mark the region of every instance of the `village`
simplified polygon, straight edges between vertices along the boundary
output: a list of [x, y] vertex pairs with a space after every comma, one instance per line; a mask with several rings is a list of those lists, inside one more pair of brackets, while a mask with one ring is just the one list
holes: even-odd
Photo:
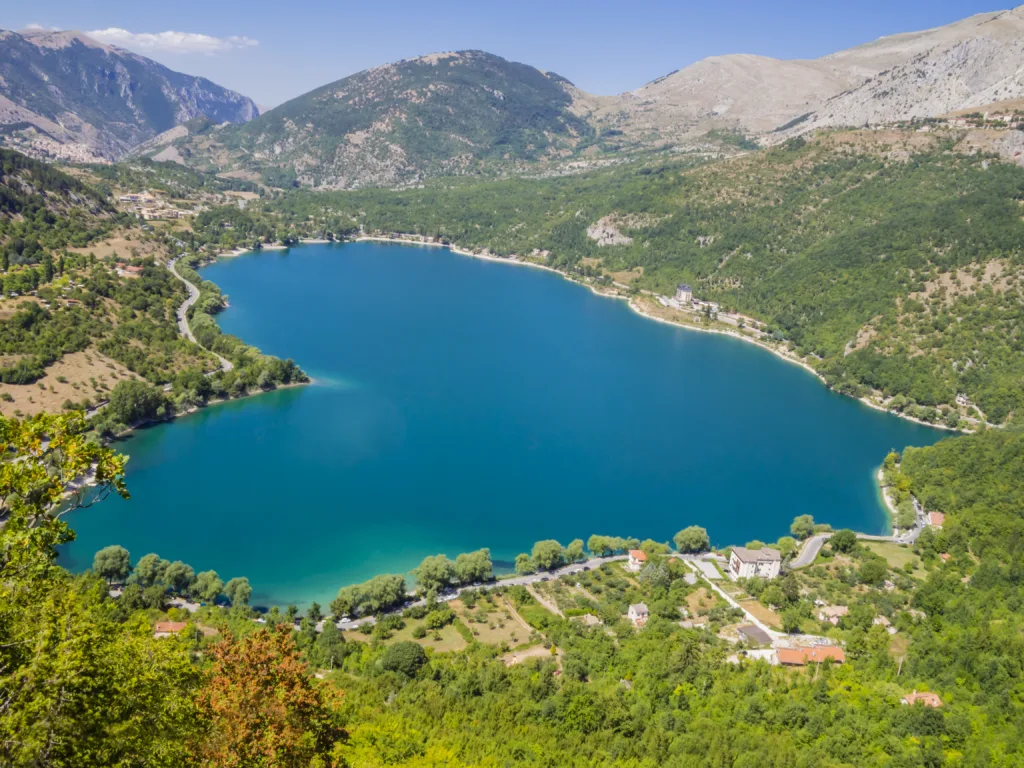
[[[817, 675], [821, 665], [843, 665], [849, 661], [848, 632], [857, 625], [889, 645], [893, 655], [905, 652], [904, 630], [927, 619], [926, 613], [907, 604], [911, 578], [924, 572], [908, 543], [891, 537], [866, 536], [819, 526], [795, 548], [787, 551], [762, 543], [691, 553], [672, 551], [665, 545], [629, 549], [626, 553], [595, 556], [546, 571], [508, 576], [428, 595], [412, 593], [403, 605], [371, 616], [319, 618], [314, 627], [318, 633], [332, 623], [348, 642], [416, 642], [438, 653], [458, 651], [475, 642], [497, 646], [507, 667], [535, 659], [554, 659], [561, 675], [561, 651], [547, 636], [556, 621], [566, 621], [616, 637], [672, 623], [725, 644], [725, 663], [736, 665], [761, 663]], [[158, 638], [189, 631], [208, 637], [216, 634], [208, 607], [176, 597], [171, 620], [158, 622], [153, 630]], [[882, 566], [869, 583], [842, 587], [859, 560]], [[788, 592], [812, 608], [794, 627], [774, 600], [793, 602]], [[902, 704], [942, 707], [942, 699], [935, 693], [911, 689], [902, 696]], [[293, 621], [298, 630], [306, 625], [293, 608], [286, 617], [275, 610], [252, 619], [260, 624]], [[944, 520], [940, 515], [925, 517], [924, 528], [938, 533]], [[942, 567], [950, 557], [944, 553], [926, 557], [930, 567]], [[448, 623], [432, 625], [429, 617], [441, 612], [450, 616]], [[867, 602], [880, 606], [866, 612]]]
[[161, 196], [149, 191], [123, 194], [118, 197], [118, 202], [122, 204], [125, 209], [146, 221], [163, 220], [170, 220], [194, 216], [197, 211], [175, 207]]

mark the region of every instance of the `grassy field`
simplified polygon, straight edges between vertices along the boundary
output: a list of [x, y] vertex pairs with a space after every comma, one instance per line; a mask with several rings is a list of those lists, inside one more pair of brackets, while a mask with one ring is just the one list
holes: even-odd
[[689, 612], [691, 617], [696, 616], [701, 612], [705, 613], [720, 604], [719, 596], [710, 590], [702, 587], [689, 594], [686, 599], [686, 607]]
[[[411, 635], [415, 627], [424, 625], [424, 620], [412, 620], [406, 619], [406, 625], [403, 629], [396, 632], [389, 638], [383, 642], [386, 646], [403, 641], [411, 641], [419, 644], [425, 648], [432, 648], [438, 652], [446, 652], [462, 650], [467, 646], [467, 642], [459, 633], [455, 626], [451, 624], [437, 631], [440, 636], [440, 640], [433, 639], [435, 632], [429, 629], [426, 637], [417, 639]], [[347, 631], [342, 633], [346, 641], [370, 642], [373, 635], [365, 635], [358, 631]]]
[[752, 599], [739, 602], [743, 609], [756, 618], [774, 628], [781, 629], [781, 617], [775, 612], [766, 607], [756, 600]]
[[467, 607], [460, 601], [455, 601], [450, 605], [479, 642], [500, 646], [506, 643], [511, 649], [527, 642], [532, 630], [505, 604], [497, 601], [493, 604], [480, 600], [474, 608]]
[[869, 550], [885, 558], [892, 569], [902, 571], [908, 562], [914, 562], [917, 566], [914, 572], [915, 576], [921, 571], [919, 559], [910, 548], [891, 542], [871, 542], [863, 543]]

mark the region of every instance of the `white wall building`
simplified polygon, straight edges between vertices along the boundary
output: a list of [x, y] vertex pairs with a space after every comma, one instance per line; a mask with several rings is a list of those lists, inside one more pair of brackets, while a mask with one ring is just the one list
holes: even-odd
[[779, 551], [767, 547], [757, 550], [748, 549], [743, 547], [735, 547], [732, 551], [729, 562], [729, 572], [735, 578], [749, 578], [758, 577], [768, 579], [773, 579], [779, 576], [781, 568], [781, 555]]
[[679, 284], [674, 298], [681, 303], [687, 304], [691, 302], [692, 298], [692, 290], [690, 286], [686, 284]]

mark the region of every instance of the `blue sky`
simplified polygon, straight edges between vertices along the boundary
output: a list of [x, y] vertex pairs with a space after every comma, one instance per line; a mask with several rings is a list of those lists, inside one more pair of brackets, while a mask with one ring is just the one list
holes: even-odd
[[514, 3], [470, 2], [459, 0], [401, 0], [354, 3], [344, 0], [177, 0], [173, 2], [37, 0], [31, 3], [6, 3], [0, 14], [0, 28], [19, 29], [31, 25], [88, 31], [107, 30], [106, 37], [178, 70], [207, 77], [267, 105], [275, 105], [312, 88], [378, 64], [441, 50], [476, 48], [559, 73], [591, 93], [610, 94], [633, 89], [657, 77], [711, 55], [745, 52], [784, 58], [813, 58], [890, 34], [936, 26], [1000, 7], [975, 0], [863, 0], [843, 4], [820, 0], [719, 0], [696, 2], [689, 0], [520, 0]]

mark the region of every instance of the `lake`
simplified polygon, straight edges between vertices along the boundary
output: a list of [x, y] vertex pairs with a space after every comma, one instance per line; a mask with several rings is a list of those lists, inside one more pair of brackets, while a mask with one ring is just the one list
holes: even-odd
[[112, 499], [68, 518], [79, 538], [61, 554], [64, 565], [87, 568], [95, 551], [111, 543], [126, 546], [135, 560], [149, 552], [229, 577], [249, 576], [256, 604], [330, 602], [339, 587], [385, 572], [406, 572], [427, 555], [489, 547], [495, 560], [508, 562], [538, 539], [572, 540], [596, 533], [668, 540], [687, 524], [705, 525], [716, 546], [779, 538], [799, 513], [839, 526], [879, 534], [886, 526], [873, 475], [888, 450], [933, 443], [944, 434], [880, 412], [829, 391], [807, 372], [743, 341], [658, 324], [549, 272], [476, 260], [441, 249], [367, 243], [298, 246], [222, 260], [201, 272], [228, 293], [232, 305], [218, 318], [223, 329], [272, 354], [295, 359], [316, 383], [217, 405], [169, 424], [142, 430], [117, 447], [130, 455], [127, 478], [132, 501]]

